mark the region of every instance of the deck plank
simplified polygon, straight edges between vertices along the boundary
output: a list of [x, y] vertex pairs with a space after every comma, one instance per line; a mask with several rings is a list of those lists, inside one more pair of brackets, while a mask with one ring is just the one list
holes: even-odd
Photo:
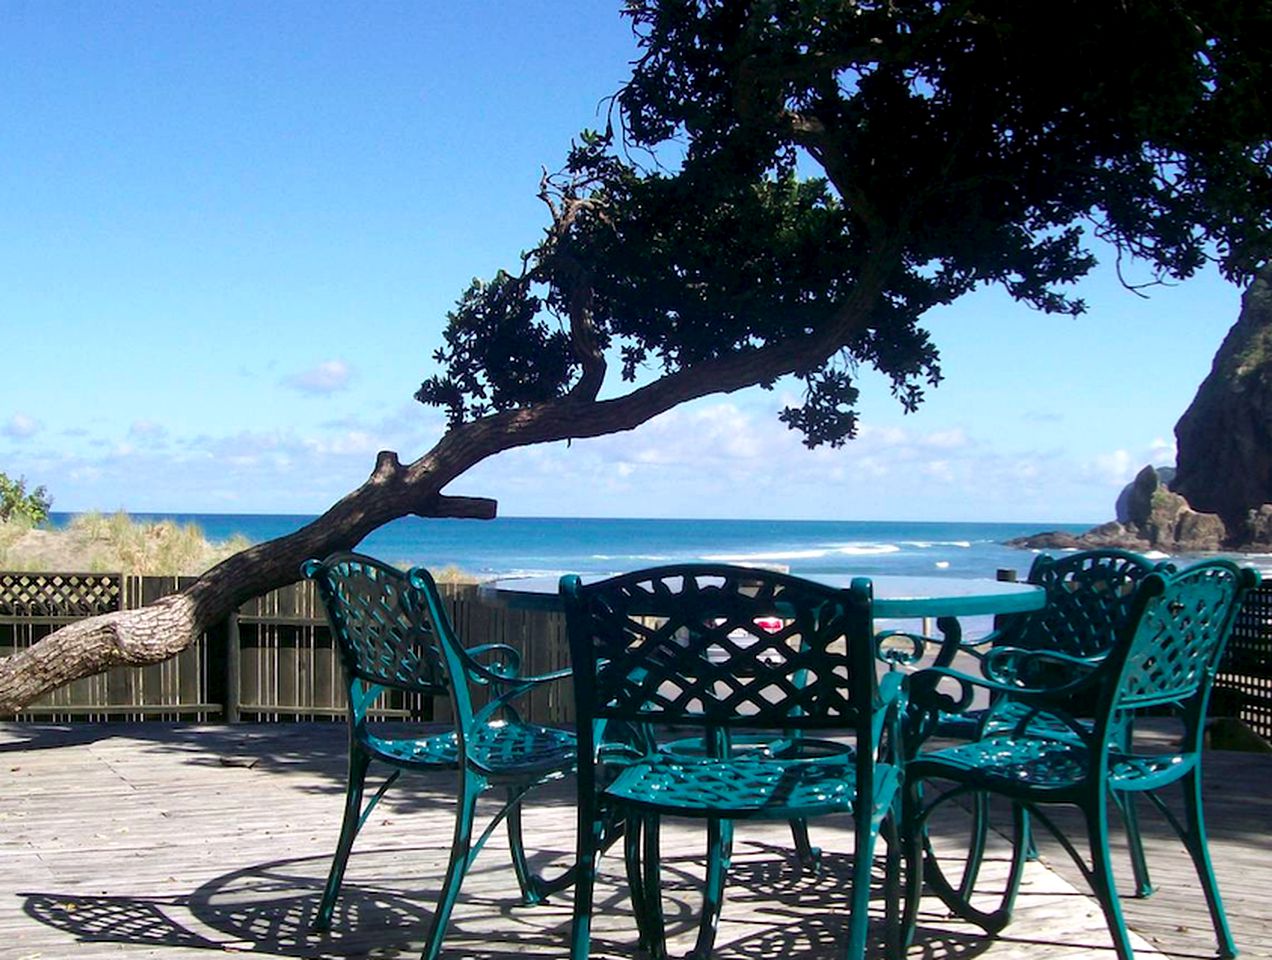
[[[108, 957], [171, 960], [242, 951], [265, 957], [410, 957], [418, 954], [449, 849], [452, 817], [447, 778], [418, 777], [389, 793], [359, 841], [331, 933], [315, 935], [306, 928], [321, 891], [341, 810], [346, 733], [342, 725], [190, 726], [176, 724], [44, 726], [9, 723], [0, 725], [0, 954], [13, 960]], [[815, 839], [827, 851], [821, 877], [802, 875], [794, 868], [786, 826], [740, 824], [717, 952], [721, 960], [767, 956], [834, 957], [845, 931], [850, 835], [844, 829], [817, 825]], [[1013, 924], [998, 938], [988, 939], [975, 927], [946, 918], [936, 901], [926, 900], [912, 957], [1053, 960], [1114, 956], [1099, 908], [1059, 871], [1031, 865]], [[519, 906], [502, 830], [497, 832], [467, 880], [443, 952], [444, 958], [562, 957], [570, 924], [570, 895], [536, 907]], [[671, 949], [682, 954], [692, 945], [699, 902], [701, 829], [695, 824], [672, 823], [665, 829], [665, 900], [674, 935]], [[609, 855], [598, 883], [594, 957], [631, 957], [636, 934], [618, 856]], [[1248, 956], [1266, 944], [1267, 900], [1256, 893], [1272, 876], [1272, 867], [1252, 853], [1223, 863], [1234, 921], [1248, 934]], [[567, 863], [573, 843], [572, 786], [563, 783], [527, 811], [527, 836], [542, 862]], [[1137, 957], [1160, 957], [1148, 944], [1155, 940], [1174, 949], [1179, 933], [1159, 928], [1181, 922], [1170, 907], [1140, 916]], [[1153, 849], [1163, 892], [1178, 881], [1178, 870]], [[1207, 940], [1183, 937], [1194, 957]], [[883, 916], [878, 894], [871, 914]]]

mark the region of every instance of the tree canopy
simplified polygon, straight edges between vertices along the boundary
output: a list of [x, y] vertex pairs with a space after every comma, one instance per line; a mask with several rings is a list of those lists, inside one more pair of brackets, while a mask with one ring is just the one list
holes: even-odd
[[[518, 271], [473, 284], [448, 319], [439, 374], [424, 382], [416, 399], [446, 407], [451, 425], [571, 395], [594, 397], [608, 358], [620, 360], [622, 379], [695, 372], [705, 385], [738, 358], [750, 358], [754, 384], [795, 373], [805, 383], [804, 403], [781, 414], [812, 445], [841, 443], [855, 433], [856, 367], [869, 363], [888, 376], [901, 403], [911, 410], [940, 378], [939, 356], [919, 321], [925, 312], [989, 283], [1045, 313], [1078, 314], [1085, 308], [1070, 287], [1093, 267], [1092, 237], [1148, 265], [1157, 279], [1188, 277], [1212, 259], [1232, 281], [1247, 280], [1272, 251], [1269, 91], [1272, 87], [1272, 7], [1261, 0], [1078, 0], [1046, 5], [999, 0], [932, 3], [927, 0], [631, 0], [625, 6], [642, 50], [630, 80], [613, 99], [608, 130], [582, 134], [562, 172], [543, 181], [554, 222]], [[748, 385], [725, 373], [718, 389]]]

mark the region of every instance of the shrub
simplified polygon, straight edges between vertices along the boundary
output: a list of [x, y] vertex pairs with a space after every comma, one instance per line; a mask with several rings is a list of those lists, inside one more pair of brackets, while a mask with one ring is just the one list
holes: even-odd
[[29, 493], [26, 490], [26, 482], [23, 476], [14, 481], [6, 474], [0, 471], [0, 522], [7, 522], [11, 520], [25, 521], [33, 525], [41, 524], [47, 520], [52, 501], [48, 495], [44, 486], [39, 486]]

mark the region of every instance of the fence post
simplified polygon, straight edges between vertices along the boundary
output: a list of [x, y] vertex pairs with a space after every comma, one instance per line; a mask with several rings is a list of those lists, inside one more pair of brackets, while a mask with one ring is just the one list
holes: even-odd
[[239, 616], [236, 609], [226, 617], [226, 702], [224, 708], [225, 721], [232, 724], [240, 722], [241, 682], [241, 658]]

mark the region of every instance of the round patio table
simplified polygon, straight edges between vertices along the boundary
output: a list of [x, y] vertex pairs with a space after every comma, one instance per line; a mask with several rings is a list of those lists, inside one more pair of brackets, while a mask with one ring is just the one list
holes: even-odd
[[[871, 577], [874, 596], [873, 612], [876, 619], [935, 619], [942, 638], [941, 647], [936, 658], [936, 665], [947, 666], [953, 659], [963, 641], [959, 617], [1022, 613], [1040, 609], [1045, 605], [1046, 594], [1042, 588], [1031, 584], [980, 578], [882, 575]], [[483, 600], [513, 609], [549, 611], [561, 611], [557, 577], [541, 576], [493, 580], [479, 586], [478, 593]], [[855, 577], [849, 575], [803, 577], [837, 588], [846, 588]], [[584, 584], [606, 578], [608, 574], [581, 575]]]

